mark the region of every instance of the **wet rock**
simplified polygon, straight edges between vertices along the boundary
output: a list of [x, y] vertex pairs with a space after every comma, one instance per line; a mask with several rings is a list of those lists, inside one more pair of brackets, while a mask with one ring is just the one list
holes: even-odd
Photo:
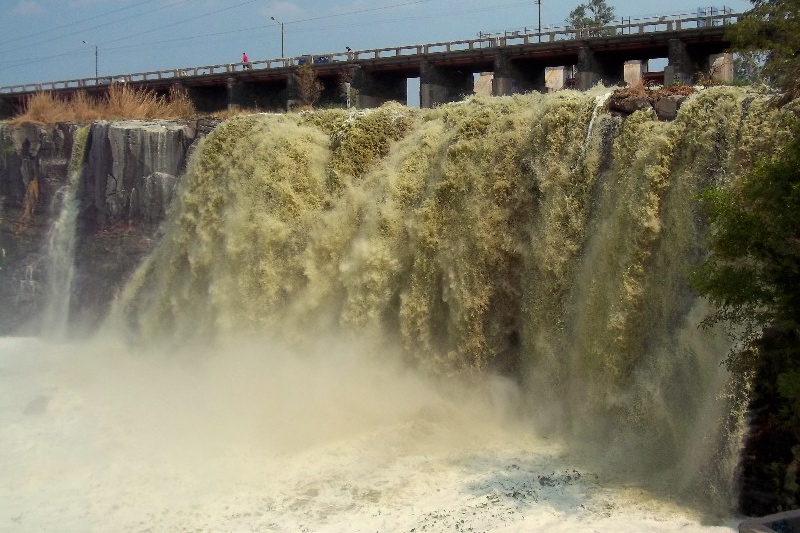
[[[71, 315], [87, 325], [95, 324], [105, 310], [97, 302], [110, 302], [117, 287], [152, 247], [156, 232], [174, 195], [191, 149], [198, 140], [213, 129], [218, 122], [209, 118], [190, 121], [136, 121], [98, 122], [91, 124], [77, 197], [79, 212], [76, 231], [76, 261], [83, 266], [75, 276]], [[60, 209], [59, 192], [68, 182], [68, 168], [79, 123], [52, 125], [25, 124], [20, 126], [0, 125], [0, 300], [8, 304], [0, 307], [0, 334], [37, 334], [40, 328], [32, 318], [39, 316], [46, 297], [47, 263], [43, 252], [49, 231]]]
[[636, 111], [653, 108], [649, 99], [645, 96], [630, 96], [616, 97], [612, 96], [609, 100], [608, 105], [608, 109], [611, 111], [621, 112], [625, 114], [630, 114]]
[[674, 120], [677, 116], [678, 111], [681, 105], [686, 101], [687, 97], [674, 95], [668, 95], [658, 99], [656, 102], [654, 107], [659, 120], [666, 121]]

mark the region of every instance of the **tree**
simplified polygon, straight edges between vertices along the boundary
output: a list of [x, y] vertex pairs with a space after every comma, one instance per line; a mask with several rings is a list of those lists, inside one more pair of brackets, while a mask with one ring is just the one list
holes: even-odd
[[728, 35], [734, 48], [739, 51], [766, 52], [764, 75], [777, 87], [795, 95], [800, 94], [800, 17], [800, 3], [796, 0], [751, 0], [754, 7], [740, 17], [737, 23], [729, 28]]
[[[591, 28], [598, 28], [609, 24], [614, 18], [614, 9], [606, 4], [605, 0], [589, 0], [589, 2], [579, 5], [571, 11], [566, 21], [567, 27], [576, 29]], [[603, 35], [609, 33], [609, 30], [595, 29], [589, 29], [589, 35], [594, 36]]]
[[737, 350], [728, 358], [728, 366], [740, 380], [748, 383], [750, 388], [751, 430], [744, 446], [739, 510], [749, 515], [765, 515], [800, 506], [800, 347], [800, 129], [795, 129], [794, 139], [777, 158], [759, 163], [737, 186], [727, 189], [705, 189], [700, 198], [710, 221], [709, 256], [691, 274], [692, 285], [715, 305], [716, 310], [706, 318], [706, 323], [727, 322], [744, 326], [734, 337], [739, 340]]
[[769, 326], [776, 326], [787, 329], [800, 328], [800, 129], [779, 160], [760, 163], [738, 186], [728, 189], [709, 188], [702, 193], [701, 200], [712, 228], [709, 241], [710, 256], [692, 273], [693, 285], [717, 306], [717, 311], [710, 317], [710, 322], [731, 321], [747, 325], [750, 332]]
[[763, 73], [766, 56], [764, 52], [749, 51], [736, 53], [733, 56], [734, 83], [737, 85], [757, 85], [765, 83], [765, 79]]

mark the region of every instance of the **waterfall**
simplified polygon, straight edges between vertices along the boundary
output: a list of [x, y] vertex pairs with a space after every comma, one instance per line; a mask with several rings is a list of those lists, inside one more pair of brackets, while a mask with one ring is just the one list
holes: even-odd
[[702, 216], [694, 199], [704, 185], [729, 183], [786, 132], [780, 110], [769, 106], [769, 97], [731, 88], [714, 88], [689, 98], [675, 122], [660, 122], [652, 111], [639, 111], [625, 118], [606, 112], [604, 94], [572, 92], [470, 100], [429, 110], [412, 110], [392, 103], [371, 111], [326, 110], [308, 114], [242, 116], [225, 121], [203, 140], [191, 159], [159, 244], [118, 296], [111, 323], [144, 340], [179, 343], [223, 342], [239, 336], [262, 336], [269, 341], [305, 346], [333, 338], [366, 338], [376, 358], [399, 351], [407, 364], [457, 380], [483, 371], [509, 374], [522, 385], [525, 413], [541, 432], [562, 437], [619, 476], [713, 507], [730, 507], [740, 426], [735, 395], [722, 362], [730, 346], [722, 332], [697, 329], [705, 307], [687, 284], [687, 270], [703, 255]]
[[66, 336], [69, 328], [69, 312], [75, 266], [75, 247], [78, 206], [77, 195], [79, 188], [89, 130], [88, 126], [77, 130], [69, 165], [67, 182], [54, 196], [53, 211], [59, 213], [48, 235], [47, 246], [45, 257], [46, 269], [46, 303], [42, 316], [41, 334], [44, 338], [61, 339]]

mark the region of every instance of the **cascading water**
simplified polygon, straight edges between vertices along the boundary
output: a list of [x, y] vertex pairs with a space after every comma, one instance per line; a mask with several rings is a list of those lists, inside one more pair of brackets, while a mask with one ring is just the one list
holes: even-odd
[[51, 339], [63, 339], [67, 335], [69, 327], [69, 312], [75, 266], [75, 254], [76, 224], [78, 213], [77, 193], [79, 188], [82, 168], [89, 131], [89, 126], [76, 131], [72, 155], [68, 168], [68, 180], [55, 196], [53, 201], [59, 205], [54, 205], [54, 211], [60, 213], [49, 233], [46, 255], [47, 275], [46, 288], [47, 294], [46, 305], [42, 317], [41, 336]]
[[[722, 332], [697, 328], [706, 310], [686, 282], [688, 269], [703, 256], [703, 221], [694, 199], [704, 185], [730, 183], [760, 155], [781, 144], [788, 130], [768, 95], [720, 87], [690, 97], [674, 122], [659, 122], [654, 113], [641, 111], [623, 118], [604, 111], [605, 91], [479, 99], [418, 111], [392, 104], [370, 111], [330, 110], [304, 114], [241, 116], [222, 123], [204, 139], [192, 156], [157, 245], [119, 294], [103, 330], [115, 343], [83, 348], [92, 355], [68, 359], [63, 400], [92, 414], [64, 419], [65, 434], [97, 434], [85, 456], [109, 458], [96, 503], [109, 523], [168, 525], [173, 528], [353, 531], [503, 529], [508, 519], [524, 530], [634, 531], [647, 529], [686, 530], [687, 522], [661, 527], [674, 510], [653, 511], [651, 493], [703, 512], [731, 510], [743, 399], [720, 364], [730, 347]], [[152, 501], [141, 503], [123, 491], [103, 500], [109, 488], [130, 483], [130, 477], [160, 480]], [[79, 470], [64, 482], [65, 491], [96, 482]], [[28, 480], [27, 462], [9, 460], [0, 466]], [[41, 431], [40, 426], [17, 424], [14, 435], [21, 449], [25, 432]], [[23, 492], [7, 490], [0, 497], [30, 507]], [[317, 455], [302, 450], [321, 441], [333, 443]], [[215, 512], [198, 517], [198, 497]], [[77, 504], [67, 506], [78, 524], [83, 516]], [[182, 498], [178, 510], [157, 508]], [[212, 502], [207, 483], [221, 487]], [[134, 341], [119, 349], [119, 337]]]
[[329, 111], [300, 116], [255, 116], [233, 119], [210, 134], [190, 167], [161, 245], [131, 282], [117, 305], [139, 333], [149, 336], [267, 332], [290, 343], [333, 332], [374, 335], [379, 345], [397, 345], [415, 364], [444, 373], [514, 367], [536, 419], [583, 442], [601, 443], [625, 476], [658, 476], [666, 487], [685, 486], [728, 503], [733, 475], [736, 424], [727, 418], [732, 406], [720, 396], [726, 377], [719, 365], [729, 346], [719, 333], [696, 331], [703, 307], [686, 284], [686, 272], [703, 251], [695, 197], [703, 185], [731, 180], [769, 129], [771, 112], [743, 115], [744, 92], [718, 88], [692, 98], [674, 123], [658, 122], [652, 113], [637, 113], [624, 120], [597, 111], [608, 96], [576, 93], [482, 100], [421, 112], [390, 105], [370, 112]]

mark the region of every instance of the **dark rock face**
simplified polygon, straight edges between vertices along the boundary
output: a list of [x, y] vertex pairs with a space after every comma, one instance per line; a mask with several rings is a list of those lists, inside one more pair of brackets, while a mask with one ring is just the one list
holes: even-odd
[[632, 87], [616, 90], [609, 99], [607, 106], [610, 112], [625, 116], [640, 110], [653, 109], [660, 121], [673, 121], [677, 116], [678, 110], [687, 99], [689, 95], [697, 91], [692, 86], [677, 86], [653, 90], [646, 88], [638, 88]]
[[626, 114], [630, 114], [636, 111], [646, 109], [652, 108], [652, 105], [650, 101], [647, 97], [630, 96], [619, 98], [613, 98], [609, 100], [608, 107], [610, 111], [617, 111]]
[[655, 103], [654, 107], [659, 120], [666, 121], [674, 120], [677, 116], [678, 110], [687, 98], [683, 96], [677, 96], [669, 95], [659, 98]]
[[797, 331], [774, 328], [765, 332], [759, 344], [760, 353], [752, 383], [749, 431], [742, 450], [741, 471], [741, 487], [739, 499], [739, 510], [749, 516], [762, 516], [784, 511], [800, 508], [800, 436], [795, 433], [796, 423], [790, 419], [796, 415], [796, 407], [790, 399], [781, 394], [780, 383], [782, 376], [797, 374], [800, 369], [800, 336]]
[[[173, 122], [128, 121], [94, 123], [90, 127], [77, 194], [79, 212], [76, 231], [75, 261], [78, 266], [73, 284], [71, 318], [79, 325], [89, 329], [97, 325], [118, 288], [150, 249], [157, 229], [173, 196], [186, 162], [190, 147], [216, 125], [214, 121]], [[45, 256], [49, 232], [61, 207], [62, 195], [58, 193], [68, 182], [67, 172], [76, 133], [80, 126], [74, 123], [50, 126], [25, 125], [18, 128], [0, 124], [0, 302], [0, 335], [40, 333], [37, 321], [47, 297], [44, 293], [48, 274]]]

